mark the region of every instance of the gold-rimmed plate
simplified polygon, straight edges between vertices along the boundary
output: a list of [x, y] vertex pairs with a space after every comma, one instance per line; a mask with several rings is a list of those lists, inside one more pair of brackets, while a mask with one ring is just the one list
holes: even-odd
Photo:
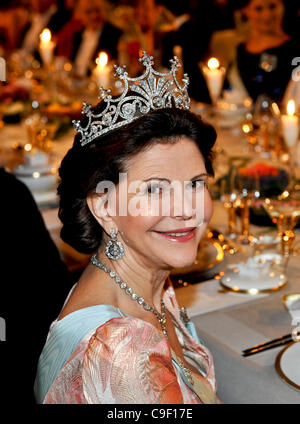
[[245, 270], [241, 271], [239, 264], [236, 264], [236, 266], [232, 265], [226, 272], [222, 274], [220, 281], [220, 285], [225, 289], [232, 292], [248, 294], [253, 295], [269, 293], [279, 290], [286, 286], [287, 282], [287, 277], [285, 274], [281, 273], [276, 270], [272, 270], [266, 273], [263, 277], [251, 276], [250, 269], [248, 274]]
[[195, 262], [191, 266], [182, 268], [176, 268], [171, 271], [170, 277], [175, 287], [185, 285], [184, 282], [195, 283], [210, 279], [219, 273], [224, 264], [225, 254], [224, 256], [224, 251], [220, 243], [212, 239], [203, 239], [200, 244]]
[[282, 379], [287, 383], [296, 389], [300, 390], [300, 341], [293, 341], [282, 350], [279, 353], [276, 359], [275, 366], [277, 372]]
[[282, 296], [282, 301], [284, 306], [286, 310], [291, 311], [300, 309], [300, 293], [291, 293], [293, 294], [289, 294]]

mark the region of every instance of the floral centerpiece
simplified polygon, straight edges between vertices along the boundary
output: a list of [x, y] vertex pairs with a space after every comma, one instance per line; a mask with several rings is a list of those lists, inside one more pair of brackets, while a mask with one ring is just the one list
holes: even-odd
[[258, 162], [249, 166], [247, 166], [238, 168], [236, 175], [236, 183], [242, 187], [246, 188], [255, 186], [259, 192], [259, 198], [253, 201], [252, 202], [250, 210], [250, 220], [253, 224], [273, 226], [274, 225], [263, 207], [264, 199], [268, 197], [273, 197], [282, 193], [287, 187], [290, 180], [290, 176], [286, 170], [279, 166], [263, 162]]
[[236, 182], [241, 186], [245, 188], [253, 187], [253, 182], [257, 179], [257, 188], [260, 192], [260, 197], [263, 198], [271, 196], [278, 195], [284, 191], [287, 186], [289, 182], [289, 176], [287, 172], [282, 168], [263, 162], [259, 162], [252, 165], [238, 168], [236, 175]]
[[1, 113], [3, 116], [3, 121], [9, 123], [15, 123], [20, 122], [21, 118], [28, 108], [29, 103], [30, 99], [30, 92], [26, 87], [15, 82], [7, 84], [0, 85], [0, 95]]

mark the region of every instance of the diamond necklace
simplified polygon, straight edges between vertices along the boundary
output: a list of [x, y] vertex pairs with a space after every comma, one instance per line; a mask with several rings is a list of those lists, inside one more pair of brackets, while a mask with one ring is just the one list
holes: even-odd
[[[91, 259], [92, 264], [97, 267], [101, 269], [110, 275], [120, 287], [121, 289], [125, 290], [125, 293], [130, 296], [133, 301], [137, 301], [139, 305], [143, 306], [144, 310], [152, 312], [156, 317], [161, 325], [162, 331], [164, 335], [168, 338], [168, 333], [166, 327], [166, 321], [165, 304], [161, 298], [161, 314], [154, 308], [145, 301], [143, 297], [140, 297], [123, 281], [121, 279], [117, 274], [104, 264], [97, 259], [97, 254], [94, 254]], [[188, 380], [190, 384], [194, 384], [193, 378], [190, 371], [184, 364], [181, 359], [177, 357], [177, 362], [180, 367]]]
[[166, 326], [166, 321], [165, 304], [161, 298], [161, 313], [160, 313], [148, 303], [144, 299], [143, 297], [140, 297], [123, 281], [121, 279], [117, 274], [104, 264], [97, 259], [97, 254], [94, 254], [91, 259], [92, 264], [109, 274], [110, 277], [113, 278], [120, 288], [124, 290], [127, 295], [129, 295], [132, 300], [137, 302], [139, 305], [143, 306], [144, 310], [152, 312], [158, 320], [161, 326], [163, 334], [168, 338], [168, 334]]

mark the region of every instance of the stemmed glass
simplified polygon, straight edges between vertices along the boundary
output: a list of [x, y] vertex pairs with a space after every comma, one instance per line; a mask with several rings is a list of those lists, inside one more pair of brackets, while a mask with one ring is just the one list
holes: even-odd
[[291, 253], [296, 254], [298, 253], [298, 249], [294, 245], [295, 236], [294, 229], [297, 224], [300, 217], [300, 194], [295, 190], [295, 186], [291, 186], [278, 196], [273, 197], [269, 197], [265, 199], [263, 204], [264, 208], [272, 220], [272, 222], [276, 224], [279, 235], [281, 239], [281, 246], [282, 256], [286, 259], [286, 263]]
[[280, 111], [277, 104], [273, 102], [271, 98], [266, 95], [262, 94], [258, 98], [255, 105], [253, 116], [253, 123], [256, 127], [261, 139], [261, 149], [263, 157], [270, 157], [270, 152], [273, 147], [278, 148], [272, 144], [276, 144], [275, 139], [279, 131], [280, 121]]
[[296, 130], [293, 138], [289, 139], [288, 134], [283, 131], [283, 133], [288, 149], [288, 170], [286, 170], [289, 178], [289, 183], [283, 192], [276, 196], [266, 198], [264, 202], [264, 208], [274, 223], [276, 223], [278, 232], [281, 239], [282, 255], [286, 258], [286, 264], [291, 253], [298, 254], [298, 250], [294, 245], [295, 236], [294, 229], [298, 222], [300, 215], [300, 195], [299, 188], [296, 182], [295, 167], [295, 147], [297, 140], [297, 134]]
[[238, 241], [243, 244], [252, 244], [254, 237], [250, 233], [250, 208], [254, 202], [260, 198], [260, 179], [258, 174], [256, 173], [252, 178], [245, 181], [241, 179], [236, 183], [239, 187], [239, 206], [241, 210], [241, 234]]
[[55, 125], [52, 125], [48, 122], [46, 117], [44, 117], [37, 113], [30, 116], [25, 120], [25, 124], [30, 148], [41, 150], [46, 152], [50, 152], [52, 148], [52, 141], [54, 137], [55, 131], [56, 130]]
[[225, 235], [230, 238], [233, 239], [237, 237], [236, 213], [236, 209], [238, 208], [240, 203], [239, 200], [238, 192], [235, 186], [235, 180], [236, 170], [233, 168], [230, 173], [228, 178], [224, 178], [221, 180], [220, 195], [220, 199], [223, 203], [224, 207], [227, 211], [228, 215], [228, 229]]

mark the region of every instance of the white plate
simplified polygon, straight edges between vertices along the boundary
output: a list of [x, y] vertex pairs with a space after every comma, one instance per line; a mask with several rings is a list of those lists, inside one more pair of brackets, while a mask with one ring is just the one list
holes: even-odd
[[58, 198], [57, 191], [55, 190], [51, 191], [37, 192], [32, 192], [32, 194], [37, 204], [40, 205], [47, 203], [54, 203], [58, 202]]
[[241, 115], [245, 115], [246, 113], [250, 111], [250, 108], [246, 107], [242, 105], [228, 104], [228, 108], [216, 107], [215, 108], [215, 112], [223, 117], [233, 118]]
[[281, 351], [277, 357], [275, 366], [278, 373], [283, 380], [295, 388], [300, 389], [300, 341], [291, 343]]
[[222, 277], [220, 281], [221, 285], [227, 289], [236, 292], [251, 294], [258, 294], [267, 292], [271, 292], [279, 289], [283, 287], [287, 282], [287, 278], [285, 274], [283, 274], [272, 268], [262, 276], [258, 276], [257, 273], [245, 272], [245, 270], [242, 272], [240, 271], [239, 264], [232, 265], [232, 269], [228, 269]]
[[13, 169], [13, 173], [17, 176], [30, 176], [35, 173], [38, 172], [42, 174], [45, 174], [50, 172], [54, 167], [54, 165], [52, 164], [46, 164], [38, 166], [31, 167], [22, 165], [19, 165]]

